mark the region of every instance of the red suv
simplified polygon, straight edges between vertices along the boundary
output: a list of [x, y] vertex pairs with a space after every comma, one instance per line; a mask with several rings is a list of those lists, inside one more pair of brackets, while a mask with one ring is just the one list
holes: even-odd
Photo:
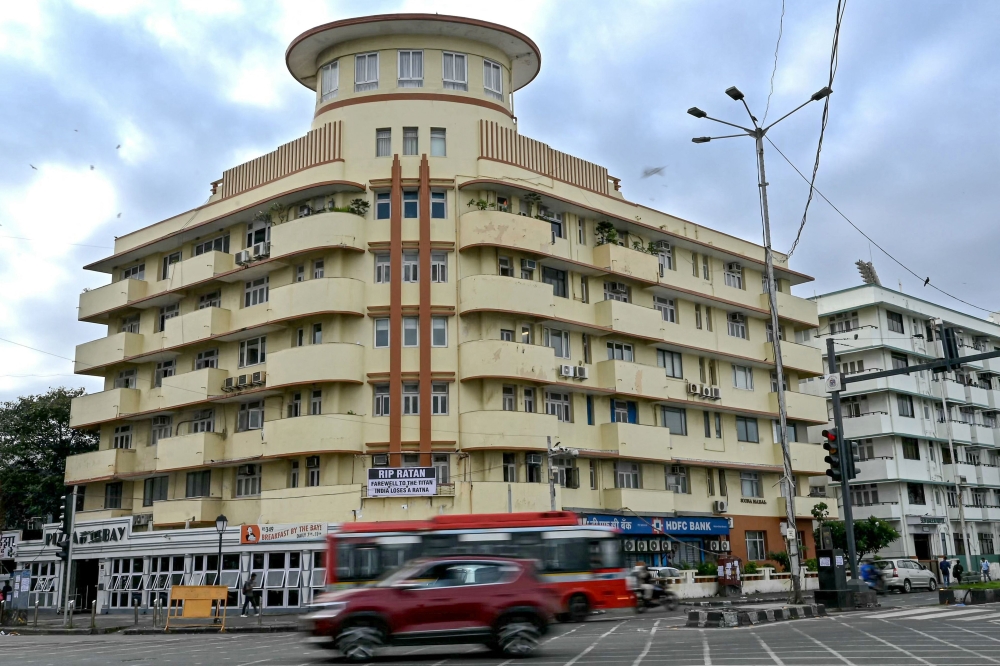
[[303, 620], [303, 629], [326, 647], [337, 649], [351, 661], [368, 661], [379, 647], [390, 645], [411, 645], [481, 643], [510, 657], [525, 657], [537, 648], [539, 636], [546, 632], [558, 604], [554, 594], [541, 585], [530, 561], [488, 557], [448, 557], [418, 560], [404, 566], [372, 586], [324, 594], [318, 597]]

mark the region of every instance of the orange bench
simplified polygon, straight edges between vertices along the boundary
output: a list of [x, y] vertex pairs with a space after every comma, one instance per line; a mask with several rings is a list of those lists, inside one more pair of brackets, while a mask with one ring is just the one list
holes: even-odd
[[[188, 620], [211, 619], [213, 624], [218, 621], [220, 625], [220, 633], [225, 631], [225, 625], [228, 595], [229, 589], [225, 586], [181, 586], [174, 585], [171, 589], [167, 612], [167, 618], [164, 632], [169, 631], [172, 618], [175, 625], [179, 624], [178, 620]], [[207, 623], [185, 623], [185, 626], [194, 626]], [[215, 609], [213, 614], [213, 604]]]

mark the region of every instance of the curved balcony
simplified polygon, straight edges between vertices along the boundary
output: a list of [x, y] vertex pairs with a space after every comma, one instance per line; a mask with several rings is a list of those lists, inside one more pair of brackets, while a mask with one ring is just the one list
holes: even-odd
[[345, 343], [324, 343], [290, 348], [270, 354], [268, 360], [269, 374], [267, 380], [268, 386], [274, 387], [290, 385], [327, 382], [343, 382], [362, 383], [364, 379], [364, 348], [355, 344]]
[[491, 275], [475, 275], [461, 279], [459, 287], [460, 312], [487, 311], [502, 311], [528, 314], [544, 318], [552, 316], [554, 295], [551, 285], [536, 281]]
[[[796, 370], [801, 374], [809, 376], [815, 376], [823, 374], [821, 352], [819, 348], [793, 343], [786, 340], [781, 340], [781, 349], [784, 367]], [[763, 342], [763, 356], [766, 363], [773, 364], [774, 360], [773, 346], [771, 342]]]
[[[170, 349], [181, 345], [190, 344], [224, 334], [231, 330], [231, 310], [213, 307], [198, 310], [167, 320], [162, 334], [158, 336], [149, 336], [160, 343], [159, 349]], [[147, 353], [155, 350], [147, 347]]]
[[[779, 291], [777, 295], [778, 314], [780, 318], [787, 319], [812, 328], [818, 327], [818, 311], [817, 304], [813, 301], [801, 298]], [[770, 301], [768, 293], [761, 293], [760, 298], [760, 307], [765, 310], [770, 311]]]
[[224, 439], [221, 434], [212, 432], [203, 432], [160, 439], [156, 446], [156, 461], [155, 468], [157, 472], [204, 467], [222, 459], [224, 451]]
[[[76, 346], [75, 359], [75, 372], [81, 374], [89, 374], [88, 371], [115, 363], [121, 362], [142, 352], [145, 337], [139, 334], [127, 333], [119, 333], [85, 343]], [[92, 374], [104, 374], [99, 371]]]
[[552, 437], [554, 441], [558, 441], [559, 431], [559, 423], [555, 416], [546, 414], [492, 410], [461, 413], [459, 417], [460, 445], [462, 449], [520, 449], [543, 450], [547, 449], [547, 437]]
[[267, 421], [264, 428], [265, 442], [261, 453], [267, 458], [306, 455], [328, 452], [342, 452], [361, 453], [365, 452], [364, 420], [361, 416], [342, 414], [329, 414], [325, 415], [311, 415]]
[[232, 271], [235, 266], [235, 258], [233, 254], [217, 251], [213, 251], [194, 256], [170, 266], [169, 274], [166, 279], [153, 283], [150, 289], [151, 294], [160, 291], [171, 291], [185, 288], [191, 285], [206, 281], [220, 274]]
[[655, 426], [617, 422], [613, 423], [604, 423], [600, 425], [602, 451], [616, 453], [624, 458], [642, 460], [669, 461], [671, 457], [671, 435], [669, 429]]
[[484, 377], [497, 377], [542, 382], [568, 381], [558, 377], [556, 372], [557, 362], [552, 348], [490, 339], [465, 342], [459, 346], [459, 372], [463, 380]]
[[[808, 422], [814, 424], [824, 424], [828, 422], [826, 398], [788, 390], [790, 391], [785, 391], [785, 398], [787, 414], [789, 419]], [[775, 413], [779, 412], [778, 397], [777, 392], [770, 392], [769, 397], [769, 410]]]
[[147, 294], [149, 283], [143, 280], [127, 279], [83, 292], [79, 299], [78, 320], [83, 321], [88, 321], [96, 323], [108, 320], [108, 313], [113, 310], [124, 307], [131, 302], [144, 298]]
[[73, 398], [71, 405], [70, 427], [77, 428], [96, 424], [117, 419], [139, 411], [140, 393], [139, 389], [123, 389], [119, 388], [85, 395]]
[[595, 303], [594, 307], [596, 324], [622, 334], [652, 340], [665, 340], [668, 326], [679, 329], [683, 328], [664, 321], [660, 312], [654, 309], [634, 304], [611, 300], [605, 300]]
[[505, 212], [488, 210], [482, 211], [476, 210], [462, 214], [460, 220], [460, 250], [480, 246], [495, 246], [509, 248], [535, 254], [552, 254], [552, 234], [551, 225], [545, 221]]
[[280, 320], [311, 315], [317, 313], [343, 313], [362, 316], [365, 312], [365, 283], [357, 279], [338, 277], [330, 277], [294, 283], [272, 289], [269, 296], [270, 320]]
[[597, 386], [603, 389], [620, 393], [650, 397], [662, 400], [685, 401], [689, 399], [687, 392], [687, 382], [683, 379], [667, 377], [664, 368], [619, 360], [598, 361], [594, 366]]
[[334, 212], [323, 212], [286, 222], [272, 227], [271, 236], [271, 258], [278, 258], [307, 251], [334, 248], [345, 248], [364, 252], [366, 243], [366, 234], [365, 219], [352, 213]]
[[[188, 522], [195, 523], [213, 523], [222, 510], [222, 499], [217, 497], [205, 497], [203, 498], [189, 498], [158, 501], [153, 502], [153, 521], [155, 525], [182, 525]], [[230, 519], [236, 524], [234, 519], [230, 513]]]
[[606, 243], [593, 248], [593, 262], [596, 266], [619, 274], [626, 275], [645, 282], [655, 284], [659, 279], [659, 259], [653, 255], [610, 243]]
[[131, 449], [104, 449], [66, 457], [64, 480], [66, 485], [80, 485], [97, 481], [107, 480], [133, 473], [135, 461], [135, 451]]
[[227, 370], [215, 368], [207, 368], [163, 378], [160, 386], [146, 391], [142, 398], [139, 411], [153, 411], [173, 409], [183, 405], [201, 402], [223, 394], [222, 386], [229, 375]]

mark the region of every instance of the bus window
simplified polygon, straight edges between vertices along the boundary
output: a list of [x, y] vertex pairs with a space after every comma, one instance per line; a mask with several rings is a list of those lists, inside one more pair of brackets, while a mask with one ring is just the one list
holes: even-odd
[[607, 538], [591, 541], [591, 558], [592, 568], [601, 568], [610, 569], [623, 567], [623, 561], [620, 540], [613, 538]]
[[588, 561], [588, 551], [586, 543], [581, 539], [559, 539], [557, 540], [549, 540], [544, 543], [543, 567], [545, 572], [585, 571], [590, 569]]

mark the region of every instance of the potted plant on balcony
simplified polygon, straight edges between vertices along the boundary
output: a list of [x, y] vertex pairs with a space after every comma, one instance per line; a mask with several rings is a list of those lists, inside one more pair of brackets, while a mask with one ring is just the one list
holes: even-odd
[[528, 205], [528, 215], [531, 216], [532, 209], [536, 209], [540, 206], [541, 202], [541, 195], [534, 192], [530, 192], [525, 194], [522, 198]]
[[595, 231], [597, 238], [597, 245], [612, 244], [616, 244], [618, 240], [618, 233], [613, 224], [608, 221], [602, 220], [596, 226]]
[[370, 207], [370, 204], [366, 199], [356, 198], [350, 202], [349, 208], [349, 212], [362, 217], [365, 217]]

